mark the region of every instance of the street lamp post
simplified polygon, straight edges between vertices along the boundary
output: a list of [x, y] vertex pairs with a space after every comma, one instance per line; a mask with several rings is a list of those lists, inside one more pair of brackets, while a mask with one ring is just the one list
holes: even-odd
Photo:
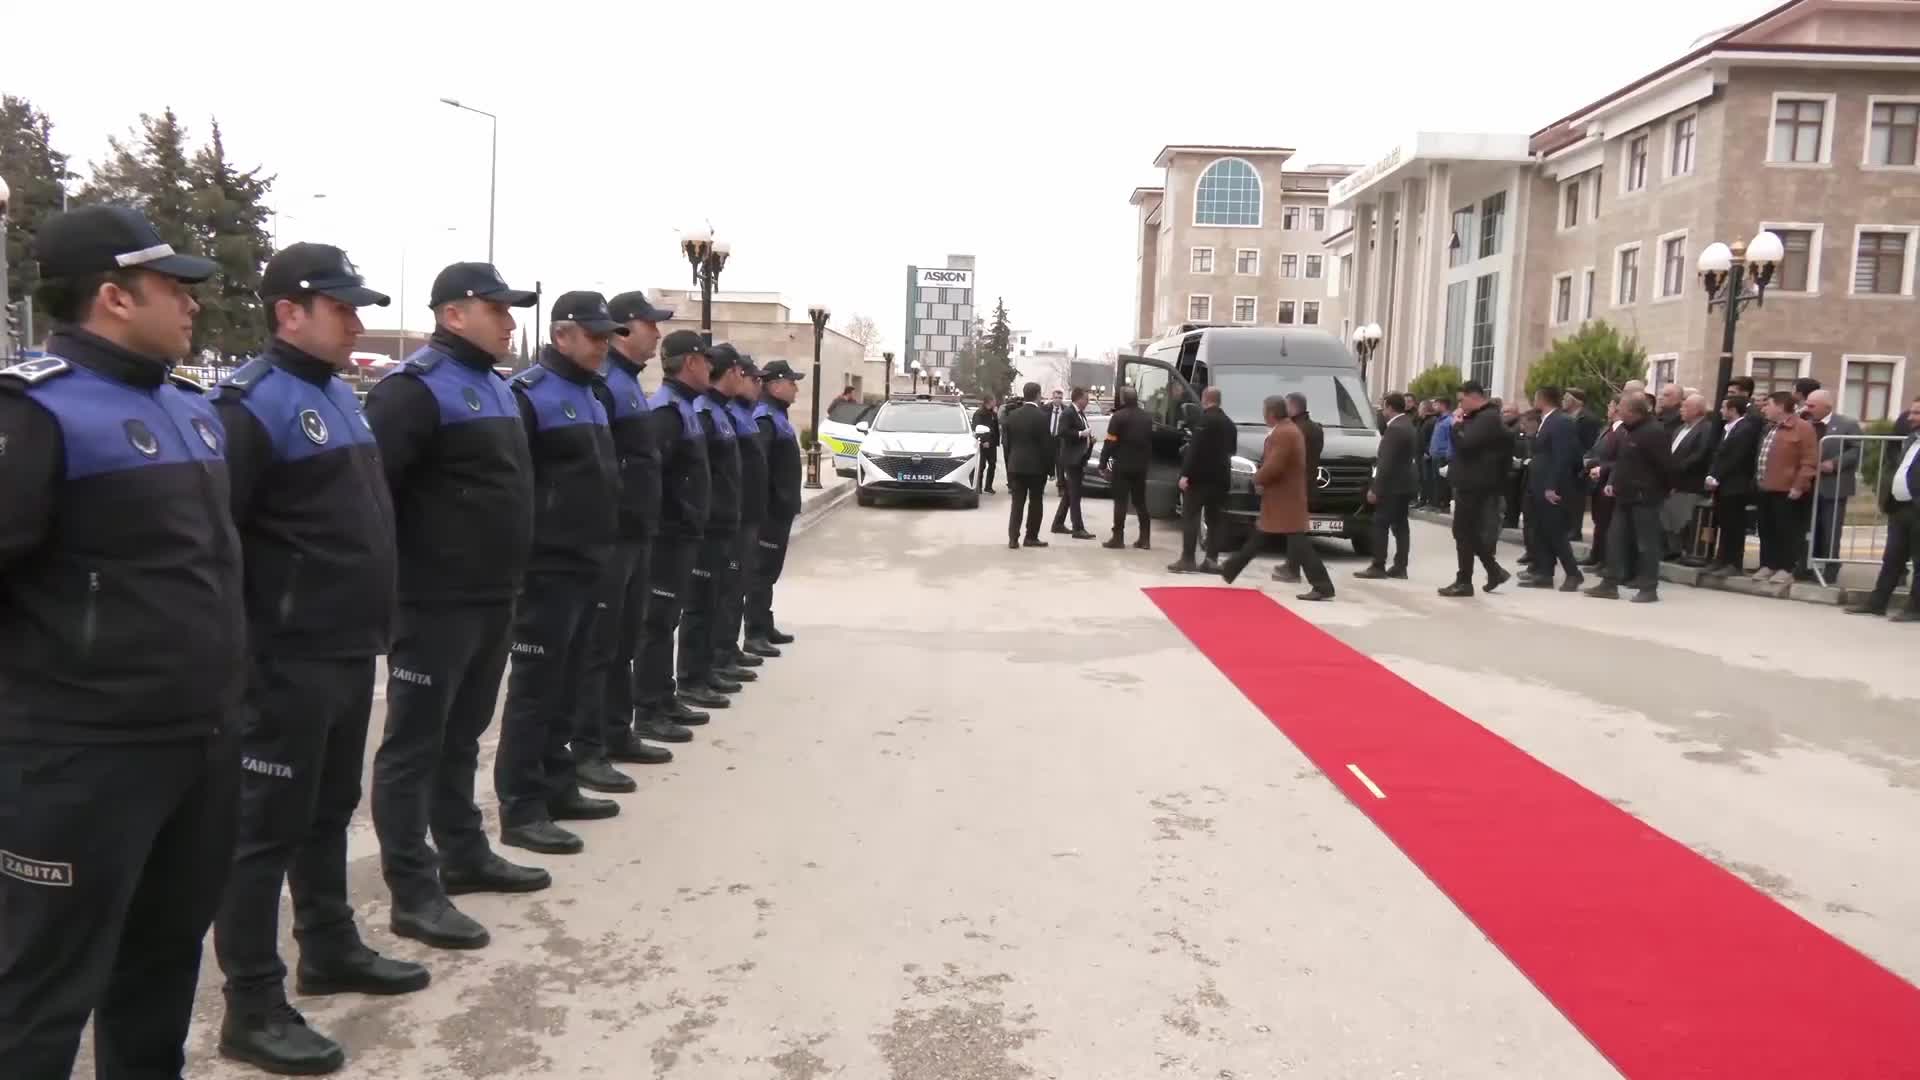
[[1369, 323], [1355, 328], [1351, 343], [1360, 363], [1362, 384], [1367, 387], [1370, 396], [1371, 390], [1367, 380], [1370, 361], [1376, 351], [1383, 336], [1381, 328], [1375, 323]]
[[814, 330], [814, 351], [813, 356], [809, 446], [807, 461], [807, 487], [816, 489], [822, 487], [819, 435], [821, 400], [821, 359], [824, 334], [830, 311], [825, 305], [814, 305], [809, 307], [808, 311]]
[[491, 123], [489, 202], [488, 263], [494, 262], [495, 213], [497, 189], [497, 146], [498, 120], [495, 114], [464, 104], [458, 100], [450, 97], [442, 97], [440, 101], [457, 109], [471, 112], [487, 117]]
[[[272, 212], [272, 229], [271, 240], [275, 248], [279, 248], [278, 237], [278, 227], [282, 214], [277, 202]], [[327, 193], [314, 193], [308, 197], [314, 200], [323, 200], [327, 198]], [[287, 214], [283, 215], [292, 220], [301, 220], [298, 214]]]
[[894, 372], [893, 364], [897, 355], [891, 351], [883, 351], [883, 358], [885, 366], [885, 376], [884, 391], [887, 396], [891, 396], [891, 378]]
[[14, 355], [13, 336], [11, 326], [11, 305], [8, 280], [7, 234], [10, 202], [10, 189], [4, 179], [0, 177], [0, 359], [8, 359]]
[[[1746, 245], [1736, 241], [1731, 245], [1718, 242], [1710, 244], [1701, 252], [1697, 265], [1707, 295], [1709, 312], [1716, 307], [1724, 308], [1722, 343], [1716, 379], [1711, 389], [1714, 401], [1724, 395], [1727, 384], [1732, 380], [1736, 330], [1739, 317], [1746, 305], [1763, 306], [1765, 290], [1784, 254], [1784, 246], [1779, 237], [1770, 231], [1760, 230]], [[1745, 286], [1750, 279], [1754, 287], [1748, 292]]]
[[682, 234], [680, 244], [682, 252], [689, 261], [694, 280], [701, 290], [701, 329], [705, 343], [712, 344], [712, 298], [719, 277], [730, 255], [730, 245], [723, 241], [716, 241], [709, 230], [703, 229]]

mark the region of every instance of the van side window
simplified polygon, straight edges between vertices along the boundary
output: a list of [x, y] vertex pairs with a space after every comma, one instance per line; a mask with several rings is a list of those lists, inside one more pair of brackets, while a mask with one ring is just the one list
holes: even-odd
[[1172, 426], [1174, 422], [1174, 411], [1177, 406], [1173, 399], [1170, 372], [1163, 368], [1142, 364], [1130, 364], [1125, 367], [1125, 379], [1138, 393], [1141, 408], [1154, 418], [1157, 425]]

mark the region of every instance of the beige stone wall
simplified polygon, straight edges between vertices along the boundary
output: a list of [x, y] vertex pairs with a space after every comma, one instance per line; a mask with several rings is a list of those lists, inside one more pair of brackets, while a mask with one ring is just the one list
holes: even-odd
[[[763, 365], [775, 359], [783, 359], [808, 378], [802, 381], [800, 394], [789, 414], [796, 427], [804, 431], [810, 426], [813, 371], [813, 328], [810, 322], [737, 321], [725, 322], [715, 319], [714, 341], [728, 342]], [[848, 385], [859, 385], [863, 392], [884, 393], [884, 361], [867, 362], [860, 344], [838, 333], [830, 325], [822, 343], [820, 393], [823, 406]], [[697, 309], [690, 320], [681, 319], [682, 310], [676, 308], [675, 319], [663, 326], [663, 332], [699, 328]], [[642, 380], [648, 390], [658, 386], [661, 376], [657, 362], [650, 364]]]

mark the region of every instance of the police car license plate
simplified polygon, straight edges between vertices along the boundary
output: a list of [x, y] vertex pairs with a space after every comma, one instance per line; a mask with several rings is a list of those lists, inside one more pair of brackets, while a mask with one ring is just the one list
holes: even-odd
[[1340, 534], [1344, 528], [1344, 521], [1339, 518], [1331, 518], [1315, 517], [1310, 519], [1309, 526], [1310, 533], [1321, 534]]
[[922, 473], [903, 472], [898, 475], [898, 479], [905, 482], [933, 482], [935, 478], [932, 474]]

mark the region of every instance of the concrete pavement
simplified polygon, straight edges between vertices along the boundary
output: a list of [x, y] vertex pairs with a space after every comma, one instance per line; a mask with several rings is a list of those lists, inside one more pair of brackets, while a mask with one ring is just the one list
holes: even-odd
[[[352, 837], [354, 895], [371, 943], [433, 966], [434, 986], [406, 999], [297, 999], [313, 1023], [348, 1044], [350, 1077], [953, 1078], [1313, 1077], [1605, 1077], [1617, 1074], [1454, 907], [1157, 613], [1140, 587], [1189, 581], [1161, 573], [1178, 540], [1164, 527], [1155, 552], [1112, 552], [1058, 537], [1050, 550], [1006, 550], [1003, 494], [976, 511], [842, 506], [795, 543], [778, 599], [782, 623], [802, 639], [668, 767], [644, 770], [619, 819], [580, 825], [589, 849], [576, 858], [527, 858], [555, 871], [554, 889], [527, 897], [462, 897], [461, 906], [494, 930], [494, 944], [474, 954], [440, 953], [392, 938], [364, 805]], [[1727, 594], [1674, 589], [1654, 608], [1534, 591], [1448, 602], [1433, 594], [1452, 574], [1445, 531], [1416, 524], [1413, 582], [1355, 583], [1351, 556], [1334, 562], [1338, 602], [1300, 605], [1257, 564], [1244, 578], [1564, 773], [1719, 862], [1910, 980], [1920, 978], [1920, 903], [1903, 868], [1920, 821], [1920, 681], [1911, 629]], [[189, 1071], [198, 1078], [250, 1075], [212, 1056], [220, 997], [210, 949]]]

